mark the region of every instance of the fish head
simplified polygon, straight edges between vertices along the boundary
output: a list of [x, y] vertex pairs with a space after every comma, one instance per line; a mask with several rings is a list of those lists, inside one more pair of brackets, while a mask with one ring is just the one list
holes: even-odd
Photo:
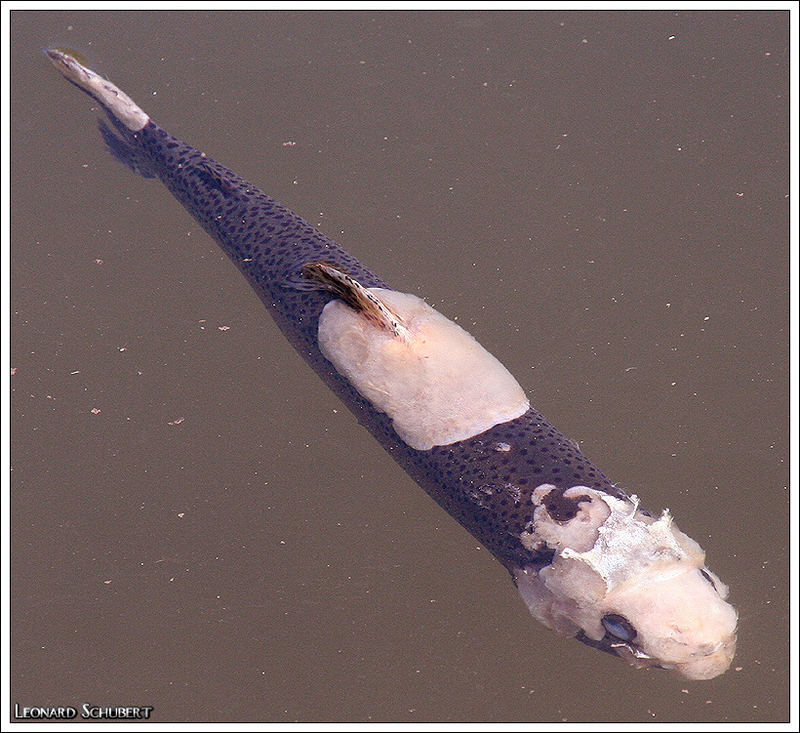
[[[542, 567], [528, 566], [511, 569], [521, 595], [536, 618], [563, 635], [573, 635], [592, 646], [614, 654], [635, 666], [669, 668], [690, 679], [710, 679], [726, 671], [735, 653], [737, 613], [727, 601], [728, 587], [705, 566], [705, 553], [699, 545], [675, 526], [667, 510], [658, 519], [639, 509], [637, 498], [619, 498], [584, 486], [562, 490], [545, 484], [534, 491], [535, 516], [520, 539], [528, 549], [553, 550], [553, 561]], [[563, 511], [571, 501], [575, 511]]]

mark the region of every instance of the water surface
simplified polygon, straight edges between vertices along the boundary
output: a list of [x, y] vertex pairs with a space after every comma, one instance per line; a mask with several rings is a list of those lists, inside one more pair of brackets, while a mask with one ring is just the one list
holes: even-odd
[[[484, 13], [15, 12], [12, 17], [13, 229], [13, 702], [35, 704], [153, 705], [155, 720], [574, 721], [778, 721], [788, 716], [787, 687], [787, 13]], [[159, 183], [134, 177], [103, 150], [89, 100], [62, 82], [40, 51], [51, 44], [73, 47], [123, 88], [162, 125], [252, 181], [343, 243], [398, 289], [418, 293], [468, 329], [516, 375], [535, 405], [612, 477], [656, 512], [668, 505], [681, 528], [706, 548], [710, 567], [727, 582], [742, 618], [735, 668], [711, 682], [692, 682], [655, 671], [638, 671], [575, 642], [561, 640], [531, 619], [502, 568], [393, 463], [289, 347], [239, 273]]]

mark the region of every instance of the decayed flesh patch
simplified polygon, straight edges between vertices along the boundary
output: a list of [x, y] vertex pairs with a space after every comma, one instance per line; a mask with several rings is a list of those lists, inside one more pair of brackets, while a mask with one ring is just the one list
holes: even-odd
[[466, 331], [415, 296], [381, 288], [365, 288], [348, 276], [354, 287], [344, 280], [345, 298], [332, 301], [325, 306], [319, 320], [318, 338], [321, 352], [335, 367], [376, 409], [387, 414], [400, 438], [415, 450], [427, 450], [438, 445], [446, 445], [475, 436], [498, 424], [515, 419], [526, 412], [530, 405], [521, 387], [507, 369]]

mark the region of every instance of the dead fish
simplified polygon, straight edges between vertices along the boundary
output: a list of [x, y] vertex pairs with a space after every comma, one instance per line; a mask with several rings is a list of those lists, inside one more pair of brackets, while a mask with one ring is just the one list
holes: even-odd
[[506, 368], [463, 329], [416, 296], [396, 291], [323, 233], [231, 171], [158, 126], [126, 94], [65, 51], [46, 51], [58, 71], [105, 108], [109, 122], [100, 121], [100, 131], [111, 153], [141, 176], [159, 178], [239, 268], [291, 343], [397, 462], [453, 517], [471, 532], [508, 571], [533, 616], [551, 629], [618, 656], [636, 666], [672, 669], [691, 679], [710, 679], [724, 672], [732, 661], [736, 642], [737, 612], [726, 601], [728, 589], [706, 566], [703, 548], [676, 527], [668, 511], [655, 518], [610, 480], [568, 439], [531, 406], [522, 388]]

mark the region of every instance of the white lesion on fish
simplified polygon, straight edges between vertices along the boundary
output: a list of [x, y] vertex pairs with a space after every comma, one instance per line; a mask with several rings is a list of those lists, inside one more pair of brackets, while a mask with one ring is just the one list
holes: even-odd
[[54, 65], [64, 77], [82, 89], [108, 109], [116, 119], [120, 121], [130, 132], [138, 132], [146, 126], [150, 119], [148, 115], [126, 94], [114, 84], [80, 63], [74, 56], [60, 49], [47, 49], [46, 53]]
[[507, 369], [466, 331], [416, 296], [383, 288], [368, 288], [343, 271], [326, 263], [308, 263], [303, 269], [307, 276], [315, 278], [339, 296], [324, 306], [318, 324], [318, 342], [321, 353], [375, 409], [388, 415], [399, 438], [412, 448], [422, 451], [468, 439], [493, 427], [521, 416], [531, 407], [524, 391]]
[[[519, 567], [512, 570], [519, 591], [535, 618], [563, 635], [579, 636], [589, 643], [614, 652], [636, 666], [656, 666], [673, 669], [692, 679], [709, 679], [727, 670], [735, 652], [737, 613], [726, 601], [727, 587], [704, 566], [705, 554], [699, 545], [676, 527], [667, 509], [658, 519], [639, 510], [637, 497], [622, 499], [581, 485], [562, 491], [546, 483], [533, 492], [533, 519], [519, 539], [526, 548], [541, 550], [546, 547], [554, 551], [553, 559], [545, 568]], [[560, 492], [567, 499], [578, 500], [578, 510], [567, 520], [550, 517], [547, 497]]]

